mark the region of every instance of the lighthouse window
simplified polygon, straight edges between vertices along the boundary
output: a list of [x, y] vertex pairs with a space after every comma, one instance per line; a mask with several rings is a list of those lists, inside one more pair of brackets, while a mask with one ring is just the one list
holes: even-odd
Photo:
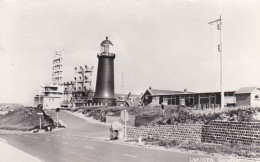
[[104, 45], [104, 52], [108, 53], [109, 52], [109, 48], [108, 45]]

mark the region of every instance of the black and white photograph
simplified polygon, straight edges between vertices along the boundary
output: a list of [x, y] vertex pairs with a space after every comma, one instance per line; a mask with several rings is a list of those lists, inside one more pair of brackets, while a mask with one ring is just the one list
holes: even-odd
[[7, 162], [251, 162], [260, 161], [260, 0], [255, 0], [0, 0], [0, 162]]

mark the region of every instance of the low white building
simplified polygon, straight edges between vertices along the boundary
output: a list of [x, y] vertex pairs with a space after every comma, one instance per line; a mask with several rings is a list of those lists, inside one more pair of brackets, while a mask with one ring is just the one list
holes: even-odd
[[63, 100], [63, 96], [64, 86], [62, 85], [55, 84], [51, 82], [50, 83], [46, 83], [42, 86], [41, 87], [40, 98], [39, 95], [37, 95], [35, 96], [34, 101], [35, 106], [39, 104], [42, 104], [44, 109], [51, 109], [61, 107], [61, 104]]

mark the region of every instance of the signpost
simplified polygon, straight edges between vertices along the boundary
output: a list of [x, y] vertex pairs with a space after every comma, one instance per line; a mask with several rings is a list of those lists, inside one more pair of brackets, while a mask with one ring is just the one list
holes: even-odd
[[56, 108], [56, 112], [57, 122], [57, 128], [58, 126], [58, 120], [59, 122], [58, 117], [58, 113], [60, 110], [60, 108]]
[[39, 117], [39, 124], [41, 130], [41, 117], [43, 116], [43, 112], [38, 112], [37, 114]]
[[[43, 112], [38, 112], [37, 114], [39, 117], [39, 124], [41, 130], [41, 117], [43, 116]], [[42, 110], [43, 109], [43, 105], [42, 104], [38, 104], [37, 107], [38, 109]]]
[[121, 118], [125, 123], [125, 142], [126, 140], [126, 123], [129, 119], [129, 115], [127, 111], [125, 110], [121, 111], [121, 115], [120, 113]]

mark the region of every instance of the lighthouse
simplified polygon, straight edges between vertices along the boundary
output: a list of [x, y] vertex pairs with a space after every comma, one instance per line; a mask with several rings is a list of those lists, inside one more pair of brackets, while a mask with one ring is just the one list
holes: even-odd
[[100, 47], [101, 45], [101, 50], [99, 54], [97, 54], [98, 60], [98, 69], [97, 74], [96, 87], [95, 94], [93, 100], [94, 104], [99, 105], [114, 106], [116, 105], [116, 101], [114, 91], [114, 63], [115, 55], [114, 53], [110, 53], [109, 48], [109, 47], [114, 45], [112, 43], [107, 36], [105, 40], [101, 42]]

